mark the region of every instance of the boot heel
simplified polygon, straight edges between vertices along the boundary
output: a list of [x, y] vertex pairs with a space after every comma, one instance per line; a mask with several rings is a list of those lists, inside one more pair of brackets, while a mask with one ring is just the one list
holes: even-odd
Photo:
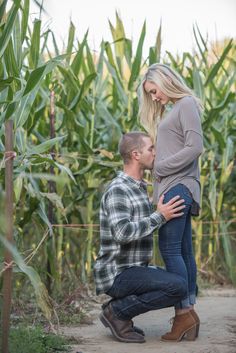
[[200, 324], [198, 323], [196, 326], [196, 339], [198, 337], [199, 333]]
[[191, 311], [190, 309], [190, 312], [196, 323], [196, 338], [198, 337], [199, 333], [200, 323], [200, 319], [198, 315], [197, 314], [193, 308]]
[[196, 325], [194, 326], [186, 332], [185, 333], [185, 339], [189, 341], [194, 341], [197, 336], [196, 337], [197, 332], [197, 328]]

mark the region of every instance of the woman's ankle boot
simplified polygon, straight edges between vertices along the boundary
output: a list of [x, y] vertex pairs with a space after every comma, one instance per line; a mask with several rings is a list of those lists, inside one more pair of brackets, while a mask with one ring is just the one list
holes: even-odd
[[194, 319], [196, 323], [196, 337], [198, 337], [199, 333], [200, 324], [200, 320], [199, 317], [194, 309], [191, 309], [190, 312]]
[[180, 341], [184, 336], [187, 340], [191, 341], [195, 340], [196, 336], [196, 329], [197, 325], [195, 320], [190, 311], [188, 312], [183, 314], [177, 315], [174, 317], [173, 325], [171, 331], [162, 336], [161, 339], [164, 341]]

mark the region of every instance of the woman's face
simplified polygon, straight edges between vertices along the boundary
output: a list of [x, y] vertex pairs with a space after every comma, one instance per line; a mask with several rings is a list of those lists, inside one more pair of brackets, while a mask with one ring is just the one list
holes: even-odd
[[157, 85], [152, 82], [148, 81], [147, 80], [144, 84], [144, 90], [145, 90], [147, 94], [151, 95], [152, 100], [155, 101], [159, 102], [163, 105], [166, 105], [170, 100], [170, 98], [163, 93]]

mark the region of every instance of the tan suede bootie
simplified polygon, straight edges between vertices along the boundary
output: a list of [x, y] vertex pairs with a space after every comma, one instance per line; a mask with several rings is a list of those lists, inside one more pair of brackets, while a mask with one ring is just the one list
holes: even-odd
[[180, 341], [184, 336], [187, 340], [191, 341], [195, 340], [196, 336], [196, 327], [197, 325], [195, 320], [190, 311], [188, 312], [183, 314], [177, 315], [174, 317], [173, 325], [171, 331], [162, 336], [161, 339], [164, 341]]
[[194, 319], [196, 323], [196, 337], [198, 337], [199, 333], [200, 323], [200, 319], [195, 310], [193, 309], [191, 309], [190, 312]]

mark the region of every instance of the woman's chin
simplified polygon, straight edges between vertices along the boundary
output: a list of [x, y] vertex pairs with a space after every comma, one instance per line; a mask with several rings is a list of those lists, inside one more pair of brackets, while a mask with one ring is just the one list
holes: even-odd
[[164, 100], [160, 100], [160, 104], [163, 106], [165, 106], [167, 103], [168, 105], [169, 99], [162, 99]]

